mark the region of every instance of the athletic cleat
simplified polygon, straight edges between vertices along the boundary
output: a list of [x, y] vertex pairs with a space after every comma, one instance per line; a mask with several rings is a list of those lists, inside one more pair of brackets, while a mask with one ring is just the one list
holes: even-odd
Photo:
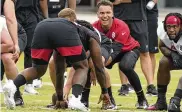
[[134, 89], [131, 84], [127, 84], [129, 92], [130, 93], [134, 93], [135, 92]]
[[166, 110], [167, 110], [167, 103], [163, 102], [165, 103], [157, 103], [148, 107], [148, 108], [145, 109], [147, 110], [156, 111], [161, 110], [159, 111]]
[[147, 90], [146, 94], [152, 96], [157, 96], [158, 93], [154, 85], [152, 84], [147, 86]]
[[23, 106], [24, 104], [23, 98], [22, 97], [20, 91], [16, 91], [14, 97], [15, 102], [16, 106]]
[[110, 109], [113, 110], [117, 110], [117, 106], [113, 97], [110, 97], [111, 104]]
[[180, 100], [181, 102], [180, 98], [176, 97], [172, 97], [170, 100], [170, 102], [168, 106], [168, 112], [180, 112]]
[[136, 105], [137, 109], [146, 109], [148, 107], [148, 103], [146, 99], [142, 100], [144, 101], [138, 101]]
[[4, 101], [7, 106], [8, 109], [14, 109], [16, 106], [14, 98], [14, 95], [17, 90], [15, 85], [14, 84], [12, 80], [8, 80], [8, 82], [3, 86], [4, 96], [5, 94], [4, 99]]
[[77, 99], [73, 94], [69, 100], [68, 107], [74, 110], [79, 110], [85, 112], [91, 111], [82, 103], [81, 102], [81, 96], [79, 95]]
[[124, 96], [128, 96], [129, 92], [129, 89], [127, 85], [122, 85], [122, 87], [121, 87], [118, 95]]
[[42, 80], [40, 79], [37, 79], [33, 80], [33, 87], [36, 88], [41, 88], [42, 86]]
[[34, 88], [32, 84], [26, 84], [24, 90], [25, 95], [26, 94], [37, 95], [39, 94]]
[[89, 101], [84, 100], [84, 98], [81, 98], [81, 101], [88, 109], [89, 105]]

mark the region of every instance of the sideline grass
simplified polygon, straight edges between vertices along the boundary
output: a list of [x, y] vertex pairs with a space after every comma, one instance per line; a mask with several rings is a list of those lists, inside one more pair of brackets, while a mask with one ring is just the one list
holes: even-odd
[[[45, 106], [51, 102], [51, 97], [53, 92], [54, 94], [54, 89], [50, 82], [50, 78], [48, 72], [42, 77], [43, 81], [43, 85], [44, 84], [42, 88], [38, 89], [39, 95], [27, 95], [23, 94], [24, 101], [25, 103], [24, 107], [16, 107], [16, 109], [14, 110], [7, 110], [3, 100], [3, 94], [0, 94], [1, 96], [1, 100], [0, 98], [1, 104], [1, 111], [4, 112], [49, 112], [47, 111], [56, 112], [69, 112], [73, 110], [51, 110], [45, 109]], [[118, 73], [118, 69], [116, 65], [115, 65], [113, 69], [109, 71], [111, 77], [112, 89], [114, 97], [118, 106], [118, 112], [145, 112], [145, 110], [137, 110], [135, 107], [135, 106], [137, 99], [135, 94], [133, 93], [128, 96], [118, 96], [117, 90], [120, 88], [120, 81]], [[101, 110], [100, 111], [101, 104], [97, 104], [98, 98], [99, 100], [100, 90], [98, 84], [94, 88], [92, 85], [92, 87], [90, 95], [90, 108], [92, 112], [100, 112]], [[181, 75], [181, 71], [172, 71], [171, 73], [172, 75], [170, 84], [168, 88], [167, 97], [168, 103], [170, 98], [174, 93], [179, 79], [179, 78]], [[136, 71], [139, 75], [143, 89], [146, 93], [146, 84], [147, 84], [144, 76], [140, 68], [140, 62], [138, 61], [135, 69]], [[23, 54], [20, 58], [20, 60], [17, 64], [19, 70], [22, 71], [23, 69]], [[149, 104], [152, 104], [156, 102], [156, 97], [147, 97]], [[159, 58], [161, 57], [161, 54], [158, 54], [157, 57], [157, 67], [155, 68], [159, 68], [158, 67]], [[21, 92], [23, 93], [24, 86], [22, 87], [21, 88]], [[156, 84], [156, 73], [155, 75], [155, 86]]]

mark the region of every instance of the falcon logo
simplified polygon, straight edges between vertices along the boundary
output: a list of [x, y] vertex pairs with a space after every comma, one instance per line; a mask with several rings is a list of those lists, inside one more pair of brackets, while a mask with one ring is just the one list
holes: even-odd
[[116, 38], [115, 37], [115, 32], [112, 32], [112, 39]]

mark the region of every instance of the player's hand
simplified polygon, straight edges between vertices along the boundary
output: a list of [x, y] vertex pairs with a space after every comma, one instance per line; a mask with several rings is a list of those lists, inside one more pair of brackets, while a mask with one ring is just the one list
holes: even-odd
[[98, 104], [102, 101], [105, 103], [110, 103], [110, 98], [108, 94], [108, 93], [104, 94], [101, 94], [99, 99]]
[[13, 60], [17, 60], [19, 58], [20, 50], [19, 46], [17, 45], [15, 45], [14, 48], [13, 57], [12, 58]]
[[68, 102], [64, 100], [65, 101], [58, 101], [57, 99], [56, 104], [54, 108], [55, 109], [67, 109], [68, 107]]
[[176, 52], [172, 51], [171, 54], [172, 59], [173, 63], [174, 66], [178, 68], [179, 66], [180, 68], [181, 64], [180, 55]]

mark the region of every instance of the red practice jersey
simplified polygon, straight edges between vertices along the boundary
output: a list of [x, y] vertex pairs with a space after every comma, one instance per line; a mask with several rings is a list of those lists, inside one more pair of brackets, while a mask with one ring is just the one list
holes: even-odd
[[130, 31], [129, 28], [125, 22], [116, 18], [115, 19], [114, 17], [113, 22], [111, 27], [106, 33], [101, 26], [101, 22], [99, 20], [93, 23], [93, 26], [98, 29], [98, 30], [106, 35], [106, 36], [114, 41], [121, 43], [123, 46], [121, 50], [124, 52], [125, 52], [129, 51], [138, 46], [140, 46], [138, 42], [139, 41], [137, 41], [130, 35]]

